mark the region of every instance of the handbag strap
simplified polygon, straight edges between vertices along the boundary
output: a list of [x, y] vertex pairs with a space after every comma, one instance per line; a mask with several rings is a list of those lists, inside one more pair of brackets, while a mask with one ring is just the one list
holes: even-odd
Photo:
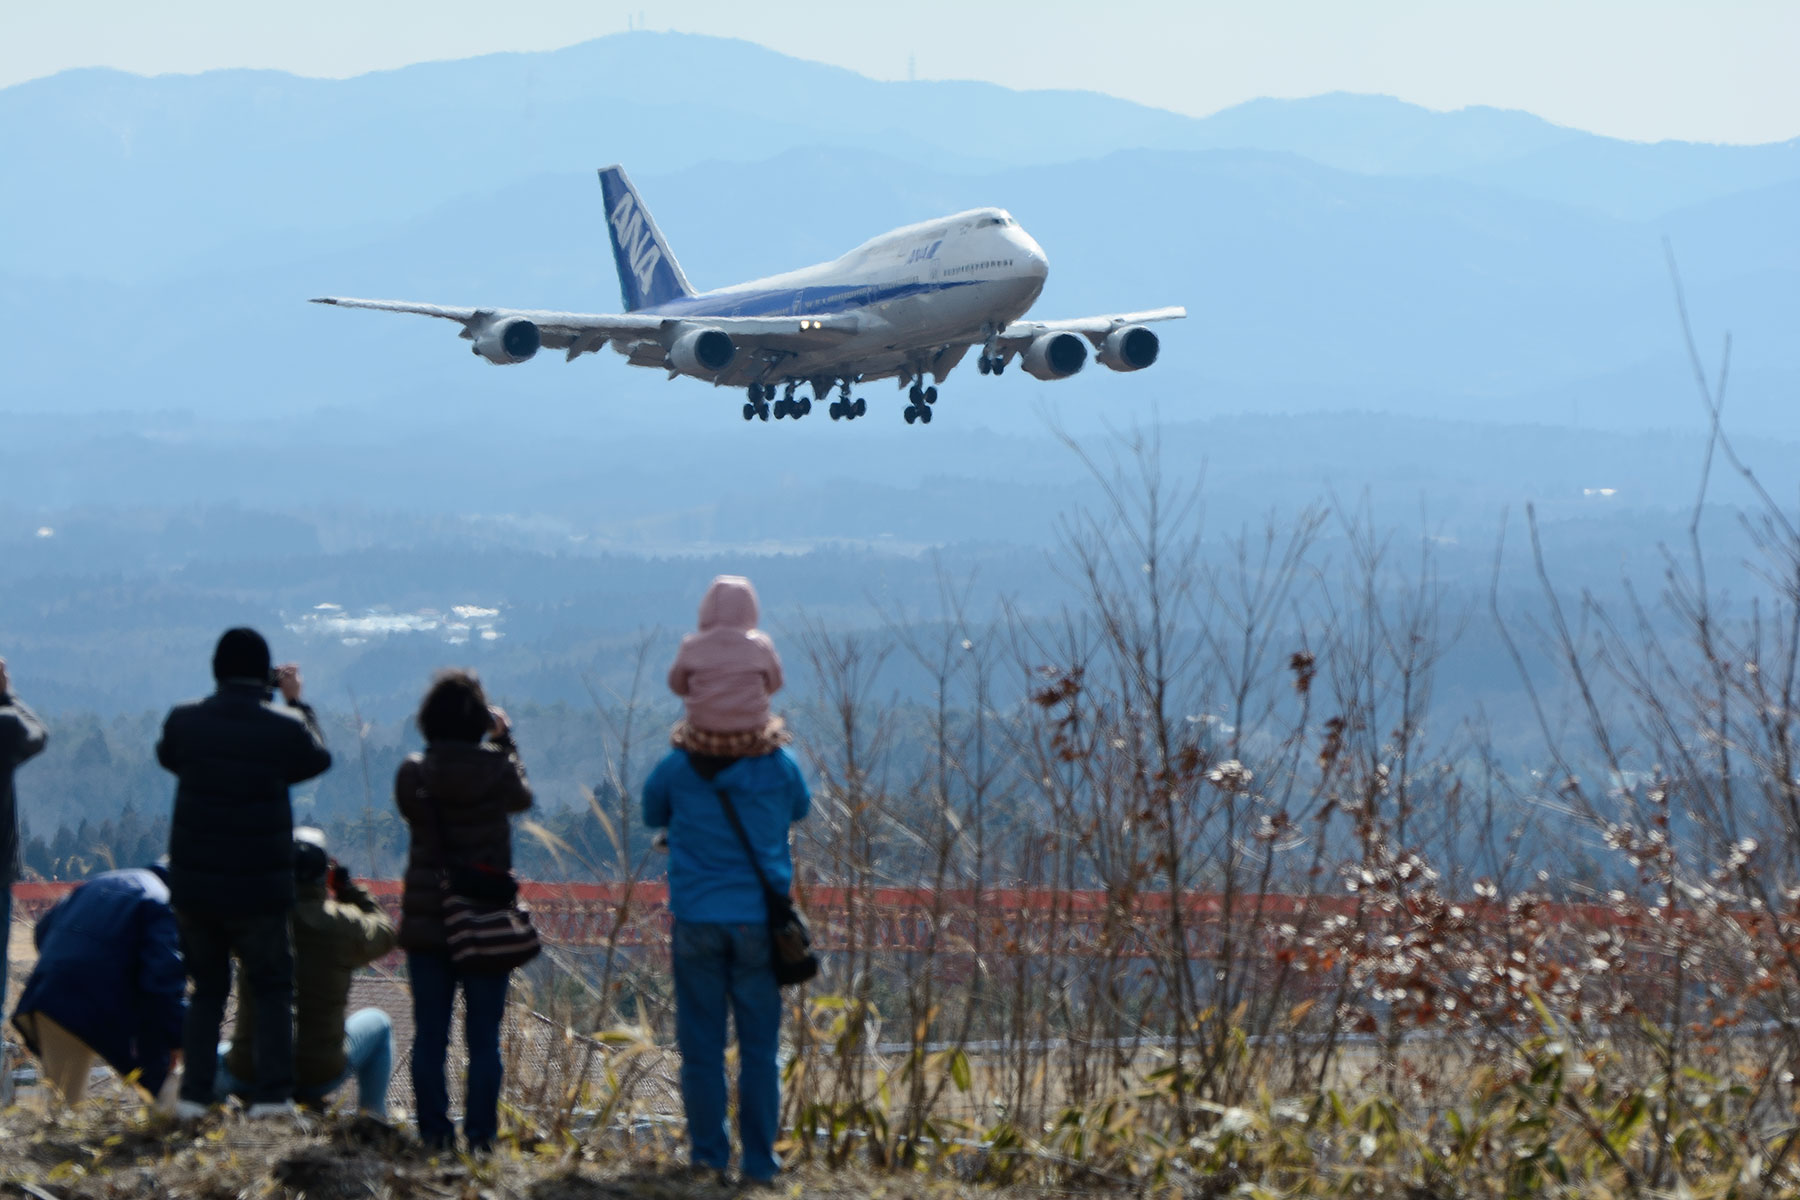
[[744, 849], [765, 896], [765, 903], [769, 905], [773, 916], [775, 902], [791, 903], [791, 898], [786, 893], [778, 891], [772, 887], [762, 867], [735, 806], [726, 789], [714, 783], [713, 787], [720, 800], [728, 821]]

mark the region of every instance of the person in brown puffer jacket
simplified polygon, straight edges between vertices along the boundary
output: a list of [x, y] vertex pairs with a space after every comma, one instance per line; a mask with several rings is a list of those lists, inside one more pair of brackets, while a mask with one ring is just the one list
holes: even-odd
[[510, 815], [529, 809], [533, 797], [504, 712], [490, 705], [474, 673], [455, 669], [437, 674], [416, 718], [427, 749], [404, 760], [394, 781], [396, 803], [412, 834], [404, 882], [399, 944], [406, 951], [415, 1025], [411, 1067], [421, 1140], [434, 1149], [452, 1149], [456, 1132], [449, 1118], [445, 1065], [455, 993], [461, 989], [465, 1004], [465, 1042], [469, 1057], [463, 1131], [472, 1152], [491, 1148], [495, 1135], [502, 1070], [499, 1037], [510, 974], [479, 974], [460, 970], [449, 955], [444, 917], [442, 876], [447, 865], [486, 867], [503, 873], [511, 870]]

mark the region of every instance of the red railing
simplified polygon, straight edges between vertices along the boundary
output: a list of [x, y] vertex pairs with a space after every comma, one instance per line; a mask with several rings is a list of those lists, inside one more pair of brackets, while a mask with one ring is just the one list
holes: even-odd
[[[1140, 928], [1170, 912], [1169, 893], [1139, 892], [1127, 921], [1110, 912], [1107, 893], [1096, 890], [1005, 889], [933, 891], [929, 889], [879, 888], [868, 891], [818, 886], [804, 889], [800, 897], [821, 948], [831, 950], [854, 946], [880, 951], [958, 953], [981, 945], [1030, 954], [1146, 956], [1150, 947]], [[659, 881], [633, 884], [526, 881], [520, 887], [541, 933], [551, 943], [573, 947], [664, 945], [668, 932], [667, 885]], [[1232, 902], [1239, 919], [1254, 919], [1264, 939], [1273, 941], [1281, 925], [1355, 913], [1355, 896], [1238, 895]], [[1228, 899], [1219, 894], [1194, 894], [1185, 898], [1188, 950], [1192, 957], [1209, 957], [1219, 949]], [[1550, 904], [1538, 906], [1535, 916], [1541, 924], [1591, 930], [1621, 930], [1641, 923], [1600, 904]], [[77, 885], [67, 882], [14, 884], [13, 895], [16, 915], [33, 920]], [[363, 884], [390, 914], [398, 916], [402, 886], [398, 880], [372, 880]], [[1478, 923], [1499, 925], [1503, 909], [1478, 900], [1465, 906]]]

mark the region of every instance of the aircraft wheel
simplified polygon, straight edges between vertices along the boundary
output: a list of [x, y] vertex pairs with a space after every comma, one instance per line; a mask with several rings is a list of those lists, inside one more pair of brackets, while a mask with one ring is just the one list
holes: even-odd
[[983, 355], [978, 361], [978, 370], [981, 375], [985, 375], [989, 374], [992, 366], [990, 359]]
[[918, 411], [919, 413], [919, 419], [922, 424], [929, 424], [934, 416], [932, 410], [928, 407], [921, 406]]
[[909, 393], [909, 399], [915, 404], [921, 402], [923, 395], [923, 389], [919, 384], [915, 383], [911, 386]]
[[854, 402], [853, 408], [855, 416], [859, 417], [865, 414], [867, 410], [866, 399], [858, 397]]
[[783, 399], [777, 399], [773, 405], [773, 414], [776, 419], [784, 419], [789, 415], [790, 409], [789, 403]]
[[803, 417], [810, 414], [812, 407], [812, 400], [804, 397], [794, 402], [796, 414]]
[[1003, 374], [1004, 368], [1004, 363], [999, 360], [995, 360], [991, 369], [991, 373], [996, 376]]
[[756, 414], [757, 407], [754, 403], [746, 402], [743, 407], [743, 418], [747, 421], [752, 420]]
[[828, 406], [828, 413], [831, 419], [835, 421], [841, 419], [843, 415], [841, 403], [834, 401]]
[[770, 419], [771, 413], [770, 406], [766, 403], [758, 405], [757, 414], [762, 421], [766, 422]]
[[913, 424], [918, 418], [919, 414], [919, 409], [915, 406], [908, 406], [904, 411], [904, 416], [905, 422], [909, 425]]
[[927, 405], [936, 404], [938, 397], [938, 390], [934, 387], [925, 388], [923, 399]]

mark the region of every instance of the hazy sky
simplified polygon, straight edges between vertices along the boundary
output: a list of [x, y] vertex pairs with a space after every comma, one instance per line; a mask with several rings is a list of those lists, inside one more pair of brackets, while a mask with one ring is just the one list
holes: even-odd
[[1334, 90], [1385, 93], [1442, 110], [1476, 103], [1524, 109], [1565, 124], [1622, 137], [1757, 142], [1800, 136], [1800, 0], [1162, 0], [1037, 0], [1025, 3], [911, 0], [906, 4], [564, 0], [0, 0], [0, 86], [78, 66], [107, 65], [150, 74], [261, 66], [327, 77], [501, 50], [548, 49], [623, 30], [631, 18], [647, 27], [745, 38], [795, 56], [842, 65], [879, 79], [905, 79], [912, 58], [919, 78], [985, 79], [1015, 88], [1090, 88], [1198, 116], [1256, 96], [1299, 96]]

